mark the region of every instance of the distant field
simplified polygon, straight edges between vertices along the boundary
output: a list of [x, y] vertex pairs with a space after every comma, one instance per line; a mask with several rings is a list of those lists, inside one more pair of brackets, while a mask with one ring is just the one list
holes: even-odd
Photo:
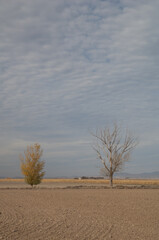
[[[107, 185], [109, 184], [109, 180], [103, 179], [68, 179], [43, 179], [42, 183], [64, 183], [85, 184], [107, 184]], [[115, 185], [159, 185], [159, 179], [114, 179], [114, 181], [113, 181]], [[0, 182], [24, 182], [24, 180], [22, 179], [16, 179], [6, 178], [4, 179], [0, 179]]]

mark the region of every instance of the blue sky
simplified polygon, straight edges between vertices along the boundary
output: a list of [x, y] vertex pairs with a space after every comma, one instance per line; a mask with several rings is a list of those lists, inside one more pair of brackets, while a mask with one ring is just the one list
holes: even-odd
[[91, 146], [93, 141], [90, 131], [107, 126], [111, 126], [114, 121], [118, 122], [122, 127], [130, 129], [133, 134], [139, 138], [139, 144], [134, 151], [130, 162], [125, 166], [124, 171], [132, 173], [155, 171], [159, 170], [159, 30], [158, 26], [159, 20], [159, 0], [105, 0], [100, 1], [90, 0], [33, 0], [6, 0], [0, 0], [0, 85], [0, 176], [11, 177], [20, 176], [19, 155], [25, 150], [26, 146], [36, 142], [40, 143], [44, 151], [43, 157], [46, 162], [46, 176], [51, 177], [64, 176], [68, 177], [86, 175], [99, 175], [100, 162], [96, 159], [96, 155]]

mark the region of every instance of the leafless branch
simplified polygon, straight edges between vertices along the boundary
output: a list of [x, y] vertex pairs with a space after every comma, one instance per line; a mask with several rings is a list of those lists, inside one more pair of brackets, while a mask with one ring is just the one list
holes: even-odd
[[119, 128], [117, 124], [114, 124], [113, 130], [111, 132], [109, 128], [107, 128], [100, 130], [96, 130], [96, 134], [92, 133], [90, 134], [96, 139], [96, 143], [94, 147], [93, 148], [96, 152], [98, 157], [101, 161], [104, 166], [104, 168], [109, 177], [112, 183], [113, 174], [118, 171], [122, 168], [123, 164], [129, 160], [131, 151], [132, 151], [137, 144], [138, 143], [136, 139], [127, 131], [124, 140], [121, 135], [121, 131], [120, 126]]

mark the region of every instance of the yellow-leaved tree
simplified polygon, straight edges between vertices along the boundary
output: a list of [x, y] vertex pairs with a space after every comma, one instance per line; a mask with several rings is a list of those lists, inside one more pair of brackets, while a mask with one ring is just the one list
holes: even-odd
[[45, 173], [43, 170], [44, 168], [45, 162], [42, 160], [41, 159], [43, 152], [43, 151], [41, 148], [40, 144], [36, 143], [33, 145], [27, 146], [27, 150], [25, 151], [24, 152], [24, 157], [22, 154], [20, 155], [21, 167], [22, 174], [24, 175], [25, 182], [29, 184], [33, 187], [35, 185], [40, 184], [43, 177]]

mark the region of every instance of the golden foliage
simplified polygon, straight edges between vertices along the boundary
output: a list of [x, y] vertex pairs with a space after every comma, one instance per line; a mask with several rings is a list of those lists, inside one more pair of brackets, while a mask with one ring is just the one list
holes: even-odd
[[20, 155], [21, 167], [22, 175], [23, 173], [26, 182], [32, 186], [40, 183], [45, 173], [43, 170], [45, 162], [44, 161], [40, 161], [41, 156], [42, 158], [43, 151], [41, 148], [40, 144], [36, 143], [34, 145], [28, 146], [26, 151], [24, 151], [24, 156], [22, 155]]

